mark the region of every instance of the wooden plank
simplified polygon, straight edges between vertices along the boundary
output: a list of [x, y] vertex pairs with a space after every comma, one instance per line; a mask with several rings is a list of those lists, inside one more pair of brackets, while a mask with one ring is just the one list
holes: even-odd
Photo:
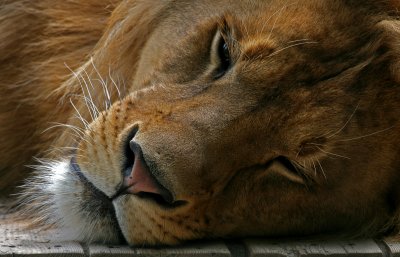
[[8, 248], [4, 247], [1, 245], [0, 246], [0, 257], [13, 257], [11, 250], [10, 252]]
[[131, 248], [127, 246], [116, 246], [94, 245], [89, 245], [89, 257], [127, 257], [127, 256], [144, 257], [207, 257], [211, 256], [216, 257], [231, 257], [229, 250], [224, 243], [220, 242], [213, 242], [211, 243], [192, 243], [177, 247], [156, 248]]
[[19, 257], [25, 256], [46, 257], [55, 256], [78, 257], [85, 257], [83, 249], [80, 244], [72, 242], [54, 243], [50, 243], [50, 239], [54, 235], [55, 231], [47, 231], [45, 233], [36, 229], [29, 229], [29, 221], [16, 220], [14, 214], [8, 211], [7, 204], [6, 205], [3, 200], [0, 209], [0, 257], [6, 257], [10, 256]]
[[386, 239], [388, 240], [384, 240], [383, 243], [387, 248], [390, 252], [391, 253], [390, 256], [393, 257], [400, 257], [400, 242], [392, 241], [394, 240]]
[[127, 246], [115, 246], [107, 245], [93, 244], [88, 246], [88, 255], [91, 257], [105, 257], [109, 256], [118, 257], [132, 256], [136, 256], [136, 250]]
[[247, 240], [243, 240], [248, 250], [249, 257], [284, 257], [288, 256], [299, 257], [322, 257], [326, 256], [333, 257], [349, 256], [356, 257], [379, 257], [384, 256], [378, 245], [372, 240], [337, 241], [293, 241], [281, 242], [258, 239], [251, 239]]
[[77, 243], [72, 243], [64, 242], [59, 244], [55, 243], [36, 243], [30, 242], [32, 243], [25, 243], [22, 245], [16, 245], [15, 248], [12, 248], [12, 252], [14, 257], [23, 257], [27, 256], [44, 257], [58, 256], [69, 257], [85, 257], [82, 247]]
[[[12, 253], [11, 249], [2, 241], [0, 239], [0, 257], [11, 257], [13, 256]], [[1, 235], [3, 231], [1, 229], [0, 231]]]
[[5, 214], [7, 211], [7, 207], [6, 202], [4, 199], [0, 199], [0, 257], [12, 257], [12, 253], [7, 243], [8, 239], [7, 241], [5, 237], [6, 231], [6, 227], [5, 229], [4, 224], [6, 221], [2, 219]]

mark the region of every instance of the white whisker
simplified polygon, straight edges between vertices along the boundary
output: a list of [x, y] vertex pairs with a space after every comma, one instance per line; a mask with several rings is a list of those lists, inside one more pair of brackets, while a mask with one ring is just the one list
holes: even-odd
[[318, 163], [322, 173], [326, 181], [327, 178], [324, 170], [321, 163], [318, 159], [316, 159], [317, 163]]
[[[359, 102], [348, 119], [342, 127], [337, 131], [335, 133], [328, 136], [326, 137], [329, 138], [330, 138], [338, 134], [343, 131], [343, 130], [349, 123], [353, 117], [359, 106]], [[325, 136], [324, 134], [323, 136]]]
[[102, 85], [105, 96], [106, 96], [105, 103], [106, 110], [108, 110], [111, 106], [111, 97], [108, 89], [107, 84], [101, 75], [94, 63], [93, 58], [92, 56], [90, 61], [93, 67], [93, 68], [97, 74], [98, 78], [97, 81]]
[[56, 122], [52, 123], [56, 125], [51, 126], [43, 131], [42, 133], [44, 133], [54, 128], [63, 127], [71, 129], [76, 132], [77, 132], [77, 134], [82, 136], [83, 135], [85, 134], [84, 130], [82, 130], [82, 129], [75, 126], [69, 124], [65, 124]]
[[115, 88], [116, 88], [119, 100], [122, 101], [121, 94], [120, 90], [118, 86], [114, 80], [111, 75], [111, 68], [109, 68], [109, 77], [111, 81]]
[[86, 129], [89, 129], [89, 125], [88, 121], [87, 121], [84, 119], [79, 111], [72, 101], [72, 99], [70, 99], [70, 102], [73, 107], [77, 113], [78, 116], [77, 116], [80, 121], [82, 122]]
[[93, 114], [94, 118], [98, 118], [98, 113], [99, 115], [98, 108], [95, 106], [92, 95], [89, 88], [89, 84], [92, 88], [94, 92], [95, 91], [94, 86], [91, 80], [89, 75], [86, 70], [83, 70], [87, 78], [88, 82], [86, 80], [83, 76], [82, 74], [81, 76], [83, 81], [85, 85], [86, 89], [88, 93], [89, 99], [92, 106], [92, 109], [96, 109], [98, 111]]
[[85, 101], [85, 105], [87, 106], [89, 113], [93, 121], [96, 116], [96, 114], [94, 110], [89, 106], [89, 102], [93, 105], [94, 105], [93, 101], [91, 97], [90, 92], [87, 86], [88, 93], [90, 97], [90, 101], [88, 101], [88, 99], [86, 96], [85, 91], [82, 84], [80, 76], [86, 85], [86, 82], [82, 76], [82, 75], [79, 74], [79, 75], [75, 72], [65, 63], [64, 63], [66, 67], [70, 70], [76, 79], [77, 79], [81, 89]]
[[286, 42], [288, 44], [292, 44], [302, 42], [313, 42], [309, 39], [297, 39], [299, 40], [294, 40]]
[[368, 134], [356, 137], [345, 139], [336, 140], [339, 142], [344, 142], [356, 140], [362, 139], [368, 137], [381, 133], [385, 132], [395, 127], [395, 126], [395, 125], [388, 128], [378, 131]]
[[[91, 110], [92, 108], [93, 113], [95, 113], [95, 118], [97, 118], [99, 113], [100, 113], [100, 112], [94, 104], [95, 103], [91, 103], [90, 106]], [[85, 102], [86, 103], [91, 101], [90, 99], [85, 96], [81, 95], [73, 94], [70, 95], [73, 96], [77, 98], [82, 98]], [[87, 104], [86, 106], [88, 106]]]
[[[282, 11], [289, 5], [284, 5], [278, 12], [277, 16], [274, 21], [273, 25], [268, 35], [268, 37], [266, 41], [268, 42], [270, 40], [272, 33], [275, 28], [277, 22], [282, 14]], [[274, 12], [273, 17], [275, 14]]]
[[274, 52], [267, 57], [271, 57], [274, 56], [283, 51], [293, 47], [307, 44], [316, 44], [319, 42], [308, 41], [310, 42], [303, 42], [290, 45], [286, 47], [280, 49]]
[[[123, 90], [123, 95], [126, 95], [127, 91], [125, 80], [122, 78], [122, 82], [123, 88], [124, 92]], [[120, 77], [118, 75], [118, 81], [120, 81]], [[120, 82], [119, 84], [121, 84]]]
[[314, 175], [317, 176], [317, 169], [313, 158], [310, 159], [314, 170]]
[[347, 159], [351, 159], [351, 158], [341, 155], [326, 151], [323, 149], [317, 146], [316, 147], [317, 149], [326, 154], [342, 158]]

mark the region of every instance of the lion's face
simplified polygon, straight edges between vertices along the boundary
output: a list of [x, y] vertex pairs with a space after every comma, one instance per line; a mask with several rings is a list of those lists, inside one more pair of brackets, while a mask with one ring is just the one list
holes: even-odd
[[[109, 85], [127, 89], [114, 91], [115, 100], [106, 111], [91, 104], [90, 98], [108, 99], [86, 90], [86, 106], [77, 107], [84, 118], [94, 120], [85, 124], [84, 133], [73, 156], [51, 165], [51, 177], [44, 191], [51, 194], [53, 221], [65, 227], [74, 227], [74, 238], [116, 242], [123, 236], [129, 244], [174, 244], [189, 239], [252, 235], [276, 236], [321, 234], [364, 235], [378, 235], [396, 213], [399, 193], [393, 186], [400, 177], [394, 172], [400, 168], [398, 119], [400, 95], [393, 45], [400, 36], [384, 32], [388, 26], [377, 6], [345, 3], [341, 1], [213, 1], [204, 0], [191, 3], [184, 1], [156, 3], [150, 8], [145, 1], [127, 1], [114, 11], [109, 27], [93, 54], [93, 64], [85, 67], [96, 71], [91, 73], [107, 77], [110, 70], [120, 78]], [[141, 39], [130, 40], [136, 29], [142, 33]], [[400, 27], [394, 19], [390, 25]]]

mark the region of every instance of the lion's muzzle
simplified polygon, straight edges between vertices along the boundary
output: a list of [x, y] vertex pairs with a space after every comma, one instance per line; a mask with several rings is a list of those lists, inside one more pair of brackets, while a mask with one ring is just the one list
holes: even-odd
[[132, 194], [145, 197], [149, 197], [154, 199], [158, 202], [163, 202], [169, 204], [173, 204], [173, 197], [171, 193], [167, 188], [160, 184], [151, 172], [143, 156], [143, 153], [140, 145], [132, 139], [129, 143], [129, 147], [132, 153], [129, 153], [128, 160], [133, 160], [133, 163], [130, 163], [124, 172], [123, 177], [123, 182], [119, 194]]

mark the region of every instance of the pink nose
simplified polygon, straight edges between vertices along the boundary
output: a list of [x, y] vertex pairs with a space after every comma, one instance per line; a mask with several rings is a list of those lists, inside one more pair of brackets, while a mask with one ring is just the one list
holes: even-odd
[[133, 166], [129, 168], [125, 171], [123, 181], [121, 193], [124, 194], [129, 194], [140, 195], [151, 194], [154, 196], [160, 196], [165, 202], [169, 203], [173, 202], [172, 194], [163, 186], [159, 183], [151, 172], [146, 163], [144, 159], [142, 151], [140, 146], [133, 139], [130, 143], [130, 148], [134, 155]]

